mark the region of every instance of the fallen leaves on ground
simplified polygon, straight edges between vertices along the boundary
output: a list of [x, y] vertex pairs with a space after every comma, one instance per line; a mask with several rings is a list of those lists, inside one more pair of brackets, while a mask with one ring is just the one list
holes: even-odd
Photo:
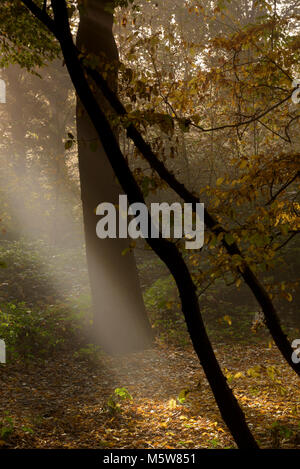
[[[71, 352], [59, 357], [53, 357], [49, 362], [1, 366], [0, 383], [1, 388], [0, 403], [0, 429], [7, 426], [9, 435], [0, 440], [0, 448], [117, 448], [169, 449], [226, 448], [236, 446], [220, 415], [212, 394], [194, 352], [190, 349], [156, 345], [153, 349], [121, 357], [102, 356], [98, 363], [77, 360]], [[300, 448], [300, 396], [299, 379], [285, 363], [276, 349], [260, 345], [248, 347], [239, 345], [217, 345], [215, 351], [225, 374], [246, 415], [249, 425], [261, 447]], [[109, 412], [107, 404], [115, 389], [125, 387], [133, 398], [121, 402], [119, 411]], [[178, 398], [184, 394], [185, 399]]]

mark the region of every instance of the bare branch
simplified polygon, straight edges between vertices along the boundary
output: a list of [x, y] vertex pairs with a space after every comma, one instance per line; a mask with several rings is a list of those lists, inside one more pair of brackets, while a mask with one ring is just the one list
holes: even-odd
[[293, 178], [284, 184], [271, 198], [265, 205], [267, 206], [271, 204], [283, 191], [297, 179], [300, 175], [300, 171], [298, 171], [293, 177]]

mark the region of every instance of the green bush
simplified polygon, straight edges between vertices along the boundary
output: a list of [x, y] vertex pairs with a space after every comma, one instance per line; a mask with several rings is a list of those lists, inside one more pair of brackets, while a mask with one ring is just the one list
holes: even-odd
[[104, 408], [106, 410], [111, 414], [115, 414], [119, 412], [122, 412], [122, 404], [125, 400], [129, 400], [132, 401], [133, 399], [131, 395], [125, 387], [121, 387], [123, 388], [116, 388], [113, 393], [108, 399]]
[[45, 309], [30, 308], [24, 303], [9, 303], [1, 305], [0, 312], [0, 338], [6, 342], [8, 362], [21, 359], [45, 358], [55, 351], [60, 350], [67, 346], [75, 347], [78, 343], [78, 338], [77, 331], [82, 327], [79, 319], [79, 315], [66, 306], [52, 306]]
[[0, 269], [0, 302], [18, 302], [23, 301], [30, 305], [52, 304], [63, 301], [67, 298], [86, 292], [88, 289], [88, 283], [87, 270], [85, 256], [83, 247], [63, 249], [58, 249], [40, 240], [31, 242], [24, 240], [12, 241], [0, 240], [0, 266], [5, 267]]
[[181, 307], [177, 294], [175, 282], [172, 276], [168, 276], [157, 279], [144, 293], [144, 300], [147, 311], [150, 313], [150, 317], [154, 328], [160, 340], [164, 342], [185, 345], [188, 343], [188, 336], [185, 322]]
[[15, 428], [14, 423], [12, 418], [8, 416], [7, 412], [5, 412], [4, 418], [0, 419], [0, 440], [8, 441], [11, 436], [14, 432]]

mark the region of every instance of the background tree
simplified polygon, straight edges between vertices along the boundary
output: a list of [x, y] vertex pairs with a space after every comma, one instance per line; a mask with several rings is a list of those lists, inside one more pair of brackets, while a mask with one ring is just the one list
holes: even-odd
[[[77, 118], [77, 126], [79, 169], [88, 265], [93, 301], [95, 339], [106, 349], [112, 351], [123, 351], [141, 348], [149, 344], [151, 336], [151, 328], [144, 307], [133, 253], [129, 249], [129, 243], [127, 239], [105, 239], [101, 240], [97, 237], [95, 228], [98, 218], [95, 212], [99, 202], [112, 202], [117, 208], [119, 201], [120, 187], [93, 126], [84, 109], [78, 103]], [[97, 58], [104, 54], [108, 63], [115, 63], [119, 56], [111, 32], [113, 17], [104, 8], [106, 2], [90, 1], [82, 5], [77, 40], [78, 47]], [[108, 77], [113, 89], [117, 89], [117, 71], [111, 70]], [[103, 103], [103, 98], [100, 94], [98, 100]]]

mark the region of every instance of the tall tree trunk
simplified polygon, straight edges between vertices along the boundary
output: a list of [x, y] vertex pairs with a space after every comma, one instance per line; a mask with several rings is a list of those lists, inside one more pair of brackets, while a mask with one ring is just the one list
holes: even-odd
[[[94, 313], [94, 339], [110, 353], [121, 353], [146, 347], [151, 341], [151, 328], [146, 313], [139, 283], [135, 261], [133, 254], [129, 252], [122, 254], [129, 245], [128, 239], [99, 239], [96, 235], [96, 224], [99, 219], [94, 212], [99, 203], [108, 202], [118, 205], [119, 195], [124, 193], [117, 181], [98, 136], [87, 114], [78, 101], [77, 108], [77, 129], [79, 160], [79, 166], [87, 258]], [[96, 55], [105, 53], [107, 58], [111, 62], [117, 61], [118, 57], [117, 49], [112, 33], [113, 16], [103, 9], [104, 0], [87, 0], [81, 12], [80, 23], [77, 39], [79, 48]], [[117, 89], [117, 72], [111, 72], [110, 83], [113, 88]], [[99, 93], [98, 100], [103, 110], [104, 100]], [[97, 149], [93, 147], [97, 141]]]

